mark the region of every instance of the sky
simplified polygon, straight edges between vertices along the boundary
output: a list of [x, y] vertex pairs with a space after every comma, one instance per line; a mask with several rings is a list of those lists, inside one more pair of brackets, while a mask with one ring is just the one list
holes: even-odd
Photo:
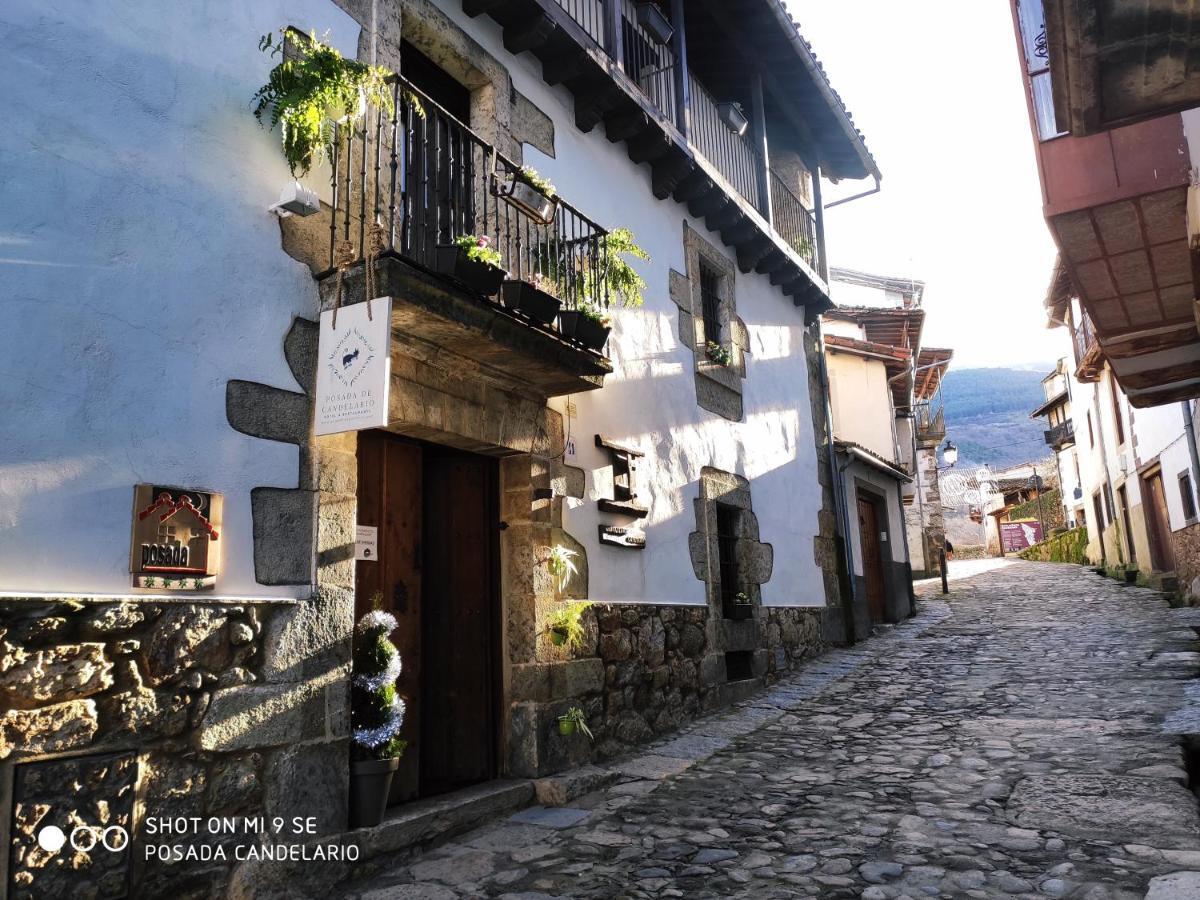
[[[846, 104], [883, 173], [881, 193], [829, 210], [824, 218], [830, 265], [926, 281], [924, 344], [955, 348], [954, 367], [1027, 366], [1051, 362], [1063, 354], [1065, 331], [1046, 329], [1042, 306], [1056, 251], [1041, 213], [1041, 196], [1009, 4], [1000, 0], [919, 0], [911, 4], [884, 0], [787, 0], [787, 5]], [[826, 202], [872, 187], [871, 180], [824, 187]]]

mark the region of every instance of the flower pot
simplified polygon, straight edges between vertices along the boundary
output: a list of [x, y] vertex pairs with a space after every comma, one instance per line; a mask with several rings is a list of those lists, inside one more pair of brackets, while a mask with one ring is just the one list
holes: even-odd
[[731, 101], [717, 103], [718, 117], [734, 134], [741, 136], [745, 132], [748, 126], [748, 119], [737, 104]]
[[1137, 569], [1126, 569], [1124, 573], [1125, 582], [1128, 584], [1133, 585], [1137, 583], [1139, 572]]
[[350, 827], [355, 828], [376, 826], [381, 822], [385, 812], [391, 784], [399, 763], [399, 757], [389, 759], [353, 761], [351, 765]]
[[669, 43], [673, 35], [674, 28], [669, 20], [657, 4], [650, 2], [639, 2], [637, 6], [637, 19], [640, 26], [661, 46]]
[[466, 250], [456, 245], [438, 245], [435, 259], [436, 269], [439, 273], [453, 277], [475, 291], [486, 296], [494, 296], [499, 290], [506, 274], [502, 268], [468, 258]]
[[503, 195], [508, 202], [542, 224], [550, 224], [554, 220], [557, 209], [557, 198], [550, 197], [530, 184], [518, 178], [514, 179]]
[[550, 631], [550, 637], [553, 644], [557, 646], [562, 646], [566, 644], [569, 636], [566, 630], [552, 628]]
[[528, 282], [519, 280], [506, 280], [502, 286], [502, 299], [506, 307], [544, 325], [549, 325], [558, 313], [561, 303], [558, 299], [536, 288]]
[[729, 605], [727, 618], [734, 620], [745, 620], [751, 618], [753, 609], [752, 604], [739, 604], [735, 603]]
[[602, 349], [606, 343], [612, 327], [602, 325], [599, 321], [575, 310], [562, 310], [559, 314], [559, 329], [564, 337], [577, 342], [590, 349], [598, 351]]
[[559, 734], [563, 736], [569, 736], [574, 734], [576, 730], [576, 724], [574, 720], [560, 717], [557, 721]]

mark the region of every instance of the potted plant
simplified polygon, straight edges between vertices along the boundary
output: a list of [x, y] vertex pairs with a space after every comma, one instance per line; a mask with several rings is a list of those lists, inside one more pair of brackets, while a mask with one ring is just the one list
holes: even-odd
[[553, 644], [573, 650], [582, 648], [585, 636], [585, 631], [582, 620], [583, 613], [593, 605], [590, 601], [570, 601], [564, 603], [548, 617], [546, 630]]
[[548, 571], [558, 582], [558, 588], [560, 592], [565, 589], [571, 577], [578, 573], [574, 562], [577, 552], [561, 545], [555, 545], [549, 552], [546, 562]]
[[733, 597], [729, 607], [729, 618], [735, 620], [744, 620], [750, 618], [752, 614], [752, 603], [748, 594], [743, 591], [739, 591]]
[[[331, 159], [336, 125], [359, 120], [370, 106], [391, 114], [395, 109], [390, 79], [394, 76], [386, 68], [344, 58], [339, 51], [310, 35], [286, 28], [277, 36], [272, 32], [261, 37], [259, 48], [270, 55], [284, 57], [270, 72], [267, 83], [253, 95], [254, 116], [267, 127], [282, 126], [283, 151], [293, 177], [298, 179], [308, 173], [312, 166]], [[405, 92], [417, 115], [423, 115], [423, 109], [415, 97]], [[294, 53], [284, 54], [285, 43]]]
[[587, 736], [592, 741], [594, 737], [588, 726], [582, 709], [577, 706], [571, 706], [566, 713], [557, 717], [558, 729], [559, 734], [563, 736], [573, 735], [577, 729]]
[[495, 295], [499, 290], [506, 274], [501, 266], [502, 260], [500, 252], [491, 246], [489, 236], [462, 235], [449, 245], [438, 245], [436, 255], [436, 269], [440, 273], [454, 277], [475, 291], [486, 296]]
[[531, 167], [526, 166], [513, 173], [507, 184], [500, 188], [501, 195], [511, 204], [542, 224], [549, 224], [554, 220], [558, 203], [557, 190], [553, 184]]
[[725, 101], [717, 104], [718, 116], [730, 131], [739, 136], [745, 133], [749, 123], [741, 104], [735, 101]]
[[358, 622], [351, 688], [352, 751], [350, 813], [351, 827], [365, 827], [379, 824], [383, 817], [392, 780], [406, 745], [399, 735], [405, 716], [405, 703], [397, 694], [395, 682], [401, 671], [400, 655], [387, 636], [397, 627], [395, 617], [377, 608], [382, 595], [377, 595], [374, 601], [376, 607]]
[[668, 44], [672, 38], [674, 29], [670, 21], [657, 4], [653, 2], [638, 2], [637, 7], [637, 19], [640, 26], [660, 45]]
[[521, 279], [512, 279], [504, 281], [502, 288], [502, 298], [505, 306], [527, 317], [544, 325], [550, 325], [558, 314], [561, 304], [553, 281], [538, 274], [533, 274], [529, 280]]
[[712, 340], [706, 342], [705, 349], [706, 355], [709, 360], [715, 364], [724, 367], [728, 367], [732, 362], [732, 355], [730, 350], [724, 346]]
[[647, 286], [643, 278], [629, 263], [625, 256], [630, 256], [647, 262], [651, 258], [635, 241], [633, 233], [627, 228], [618, 228], [601, 236], [599, 250], [599, 276], [596, 280], [591, 269], [584, 271], [584, 295], [616, 299], [622, 307], [631, 308], [640, 307], [644, 301], [643, 294]]
[[610, 334], [612, 322], [611, 315], [600, 307], [585, 301], [576, 310], [560, 310], [559, 315], [559, 328], [564, 337], [574, 340], [589, 349], [598, 351], [603, 348]]
[[1132, 585], [1136, 585], [1139, 574], [1139, 569], [1132, 567], [1127, 567], [1124, 571], [1124, 578], [1126, 583]]

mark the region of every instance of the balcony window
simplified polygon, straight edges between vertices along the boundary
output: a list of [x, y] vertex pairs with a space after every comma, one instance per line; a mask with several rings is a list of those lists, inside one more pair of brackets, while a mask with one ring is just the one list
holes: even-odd
[[1022, 38], [1022, 46], [1032, 97], [1039, 139], [1045, 141], [1067, 133], [1058, 128], [1056, 123], [1045, 22], [1042, 0], [1018, 0], [1017, 8]]

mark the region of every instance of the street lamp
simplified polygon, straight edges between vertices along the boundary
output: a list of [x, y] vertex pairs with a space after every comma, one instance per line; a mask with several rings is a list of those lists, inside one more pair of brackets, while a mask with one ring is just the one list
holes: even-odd
[[952, 468], [956, 464], [958, 457], [958, 449], [951, 441], [947, 440], [942, 452], [945, 468]]

